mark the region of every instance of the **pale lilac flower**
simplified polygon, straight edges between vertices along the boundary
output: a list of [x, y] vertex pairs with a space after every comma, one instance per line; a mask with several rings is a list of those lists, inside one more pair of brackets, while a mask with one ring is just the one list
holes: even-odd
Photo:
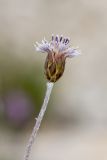
[[41, 43], [36, 42], [35, 48], [36, 46], [36, 51], [39, 51], [45, 53], [43, 52], [47, 52], [48, 53], [45, 64], [45, 74], [47, 78], [48, 81], [51, 82], [56, 82], [62, 75], [64, 71], [65, 67], [65, 61], [67, 57], [71, 58], [76, 56], [80, 54], [77, 50], [76, 48], [70, 47], [69, 41], [70, 43], [70, 38], [64, 38], [66, 37], [56, 35], [54, 38], [53, 34], [50, 42], [49, 42], [44, 38], [45, 39], [41, 41], [43, 42]]

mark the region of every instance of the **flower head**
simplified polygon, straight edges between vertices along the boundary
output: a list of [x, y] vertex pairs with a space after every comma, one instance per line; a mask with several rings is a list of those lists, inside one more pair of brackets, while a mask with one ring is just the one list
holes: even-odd
[[80, 54], [75, 48], [71, 48], [69, 44], [70, 40], [69, 38], [66, 38], [62, 36], [59, 37], [57, 34], [55, 37], [52, 35], [52, 38], [50, 42], [48, 42], [45, 38], [43, 39], [41, 44], [37, 42], [35, 43], [38, 44], [34, 46], [36, 46], [36, 50], [44, 53], [44, 52], [48, 53], [45, 64], [45, 74], [48, 80], [48, 81], [52, 82], [56, 82], [62, 75], [64, 71], [65, 67], [65, 61], [67, 57], [71, 58], [76, 56]]

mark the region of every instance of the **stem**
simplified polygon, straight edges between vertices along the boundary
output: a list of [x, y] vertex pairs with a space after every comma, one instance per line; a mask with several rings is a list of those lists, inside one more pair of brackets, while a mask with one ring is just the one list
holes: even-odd
[[42, 120], [48, 104], [50, 97], [51, 93], [54, 83], [47, 82], [47, 88], [46, 93], [43, 104], [39, 113], [38, 117], [36, 118], [36, 122], [33, 129], [29, 140], [28, 143], [25, 154], [24, 159], [25, 160], [29, 160], [29, 158], [32, 146], [37, 135], [37, 133], [38, 131]]

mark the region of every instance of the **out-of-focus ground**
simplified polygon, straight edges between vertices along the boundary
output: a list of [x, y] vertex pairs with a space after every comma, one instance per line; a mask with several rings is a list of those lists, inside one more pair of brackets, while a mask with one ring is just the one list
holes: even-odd
[[42, 103], [45, 92], [45, 85], [46, 81], [44, 76], [44, 72], [43, 68], [46, 55], [44, 54], [36, 53], [35, 49], [33, 45], [36, 41], [40, 41], [45, 36], [49, 41], [52, 33], [67, 36], [71, 38], [71, 42], [73, 46], [78, 46], [81, 50], [82, 54], [76, 58], [67, 60], [65, 72], [63, 76], [55, 85], [52, 94], [48, 109], [46, 114], [36, 141], [32, 150], [31, 159], [44, 160], [60, 160], [72, 159], [75, 160], [107, 160], [107, 56], [106, 52], [107, 48], [107, 0], [95, 0], [91, 1], [85, 0], [53, 0], [33, 0], [29, 1], [21, 0], [0, 0], [0, 160], [17, 160], [22, 159], [25, 151], [25, 147], [34, 124], [34, 119], [38, 112]]

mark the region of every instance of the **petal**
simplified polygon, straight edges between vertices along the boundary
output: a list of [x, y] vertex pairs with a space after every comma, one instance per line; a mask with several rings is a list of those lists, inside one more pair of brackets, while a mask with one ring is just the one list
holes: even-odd
[[73, 57], [80, 55], [80, 53], [77, 49], [69, 48], [68, 49], [65, 53], [65, 56], [68, 57], [72, 58]]
[[62, 36], [61, 34], [59, 42], [60, 41], [61, 42], [63, 38], [63, 34]]
[[54, 41], [54, 35], [52, 33], [52, 41]]
[[56, 35], [55, 40], [58, 44], [59, 41], [59, 37], [60, 36]]
[[60, 43], [59, 46], [59, 52], [63, 52], [64, 54], [65, 50], [67, 50], [68, 46], [62, 43]]
[[41, 44], [37, 42], [35, 43], [38, 45], [34, 45], [36, 49], [36, 51], [43, 52], [44, 53], [45, 52], [49, 53], [50, 51], [50, 45], [46, 40], [42, 40], [42, 43]]

